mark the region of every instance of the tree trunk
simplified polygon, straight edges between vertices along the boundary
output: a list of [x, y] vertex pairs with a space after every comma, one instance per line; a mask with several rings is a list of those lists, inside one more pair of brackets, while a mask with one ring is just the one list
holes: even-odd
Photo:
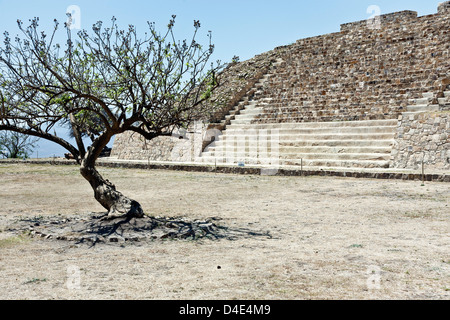
[[84, 157], [81, 162], [80, 173], [90, 184], [94, 191], [95, 198], [104, 208], [108, 210], [108, 217], [112, 218], [128, 216], [129, 217], [143, 217], [144, 213], [141, 206], [138, 202], [127, 197], [120, 193], [112, 183], [102, 177], [95, 167], [95, 163], [101, 152], [110, 140], [113, 134], [107, 131], [99, 136], [88, 149]]
[[141, 206], [138, 202], [127, 197], [120, 193], [111, 182], [103, 178], [95, 168], [94, 166], [87, 166], [84, 160], [81, 165], [80, 171], [82, 175], [90, 184], [94, 191], [95, 198], [104, 208], [108, 210], [108, 218], [115, 218], [127, 216], [130, 217], [143, 217], [144, 213]]
[[[69, 118], [71, 125], [73, 134], [78, 147], [79, 153], [79, 155], [81, 159], [85, 157], [86, 150], [82, 139], [82, 135], [76, 122], [75, 118], [73, 114], [69, 114]], [[77, 157], [76, 158], [77, 164], [81, 160]]]

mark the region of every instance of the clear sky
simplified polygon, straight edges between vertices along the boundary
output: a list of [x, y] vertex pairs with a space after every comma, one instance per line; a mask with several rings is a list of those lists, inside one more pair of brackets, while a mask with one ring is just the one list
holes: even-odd
[[[419, 16], [436, 13], [439, 0], [321, 0], [228, 0], [224, 1], [208, 0], [165, 0], [161, 1], [151, 0], [69, 0], [0, 0], [0, 32], [8, 31], [13, 38], [18, 32], [16, 20], [21, 18], [26, 26], [29, 19], [39, 16], [42, 29], [50, 31], [55, 18], [62, 23], [66, 21], [66, 11], [69, 6], [74, 5], [80, 9], [80, 28], [89, 30], [96, 21], [102, 20], [106, 25], [114, 15], [119, 25], [125, 27], [129, 24], [135, 25], [139, 31], [146, 32], [147, 21], [156, 22], [156, 27], [163, 32], [172, 15], [176, 15], [175, 33], [180, 40], [191, 37], [193, 31], [193, 20], [200, 20], [201, 28], [197, 39], [201, 43], [207, 43], [207, 34], [211, 29], [215, 46], [214, 60], [229, 62], [234, 55], [239, 56], [242, 61], [282, 45], [290, 44], [299, 39], [340, 31], [340, 24], [371, 18], [373, 13], [366, 10], [373, 5], [378, 6], [381, 14], [405, 10], [417, 11]], [[39, 156], [61, 155], [66, 151], [49, 143], [40, 142]]]

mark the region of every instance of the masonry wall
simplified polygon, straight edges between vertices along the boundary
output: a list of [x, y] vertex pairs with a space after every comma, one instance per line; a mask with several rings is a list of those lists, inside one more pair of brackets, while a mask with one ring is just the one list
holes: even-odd
[[193, 162], [201, 153], [203, 149], [203, 142], [207, 129], [207, 124], [201, 122], [197, 122], [188, 130], [175, 130], [172, 136], [166, 136], [158, 137], [149, 141], [139, 134], [131, 132], [126, 132], [116, 136], [111, 153], [111, 157], [126, 160], [166, 161], [179, 162]]
[[450, 111], [442, 111], [444, 112], [424, 113], [416, 115], [400, 116], [395, 139], [395, 143], [392, 153], [392, 162], [391, 167], [400, 168], [410, 168], [419, 169], [423, 161], [427, 169], [450, 169]]
[[421, 93], [437, 90], [437, 81], [450, 77], [450, 48], [449, 11], [443, 10], [439, 13], [418, 18], [416, 12], [407, 11], [381, 16], [378, 25], [364, 21], [341, 25], [341, 32], [300, 40], [288, 47], [282, 71], [271, 78], [265, 95], [272, 100], [271, 105], [265, 108], [265, 112], [256, 122], [265, 123], [378, 119], [394, 119], [405, 110], [409, 98], [419, 98]]
[[151, 141], [146, 141], [142, 135], [130, 132], [126, 132], [116, 136], [111, 153], [111, 157], [127, 160], [138, 160], [161, 161], [172, 161], [171, 153], [174, 147], [179, 141], [177, 138], [169, 137], [161, 137], [154, 139]]

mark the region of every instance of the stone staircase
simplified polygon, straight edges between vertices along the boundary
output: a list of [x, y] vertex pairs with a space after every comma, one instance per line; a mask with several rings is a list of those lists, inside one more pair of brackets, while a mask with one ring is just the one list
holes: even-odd
[[[271, 106], [272, 102], [264, 93], [264, 85], [271, 75], [265, 75], [255, 86], [251, 91], [251, 98], [245, 98], [239, 102], [237, 107], [239, 111], [227, 118], [227, 127], [217, 139], [206, 147], [199, 160], [204, 163], [227, 164], [246, 166], [253, 165], [274, 166], [299, 166], [317, 168], [389, 168], [392, 148], [398, 123], [398, 119], [380, 120], [318, 122], [302, 122], [260, 123], [255, 120], [263, 113], [266, 106]], [[438, 99], [434, 93], [423, 93], [421, 99], [411, 99], [406, 111], [402, 115], [412, 115], [427, 112], [437, 111], [450, 106], [450, 91], [445, 91]]]
[[280, 58], [279, 57], [275, 63], [272, 66], [267, 74], [263, 75], [255, 84], [253, 88], [249, 90], [245, 96], [228, 112], [220, 122], [211, 124], [210, 127], [215, 128], [221, 130], [225, 130], [226, 127], [236, 120], [237, 117], [239, 117], [239, 122], [249, 117], [253, 118], [253, 116], [262, 113], [262, 108], [260, 107], [256, 108], [256, 103], [264, 93], [264, 87], [268, 80], [273, 74], [276, 70], [284, 61]]
[[404, 116], [414, 115], [426, 112], [435, 112], [440, 110], [446, 107], [446, 106], [450, 106], [450, 91], [445, 91], [442, 93], [442, 97], [437, 97], [435, 93], [431, 92], [423, 93], [422, 98], [416, 99], [411, 99], [409, 102], [412, 104], [407, 106], [406, 112], [403, 113]]
[[[207, 163], [249, 165], [290, 165], [310, 167], [347, 167], [370, 168], [388, 168], [397, 124], [397, 120], [377, 120], [361, 121], [327, 122], [288, 123], [274, 124], [250, 124], [245, 117], [247, 123], [235, 122], [227, 128], [220, 137], [206, 148], [201, 157], [202, 161]], [[240, 121], [240, 116], [235, 119]]]
[[442, 93], [442, 97], [437, 97], [438, 103], [441, 107], [442, 108], [450, 108], [450, 88], [449, 86], [449, 91], [445, 91]]

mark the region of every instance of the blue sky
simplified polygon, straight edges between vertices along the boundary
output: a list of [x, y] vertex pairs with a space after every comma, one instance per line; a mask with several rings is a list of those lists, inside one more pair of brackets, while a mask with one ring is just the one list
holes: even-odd
[[[158, 29], [164, 31], [167, 24], [173, 14], [177, 15], [175, 27], [176, 36], [180, 39], [188, 38], [193, 34], [193, 20], [200, 20], [201, 26], [197, 39], [201, 43], [208, 43], [207, 34], [211, 29], [216, 50], [213, 59], [228, 62], [236, 54], [242, 61], [282, 45], [290, 44], [302, 38], [340, 31], [340, 24], [371, 18], [371, 13], [367, 13], [368, 6], [378, 5], [381, 14], [405, 10], [417, 11], [419, 16], [436, 13], [439, 1], [427, 0], [352, 0], [334, 1], [268, 0], [229, 0], [225, 1], [205, 0], [169, 0], [159, 1], [149, 0], [145, 1], [129, 0], [72, 0], [68, 1], [44, 0], [0, 0], [0, 32], [8, 31], [13, 38], [18, 32], [16, 20], [21, 19], [26, 24], [32, 17], [39, 17], [42, 29], [50, 31], [55, 18], [61, 22], [67, 21], [66, 11], [69, 6], [74, 5], [79, 7], [81, 28], [89, 30], [96, 21], [101, 20], [107, 23], [115, 15], [120, 26], [125, 27], [129, 24], [135, 25], [139, 31], [146, 32], [147, 21], [155, 22]], [[57, 146], [44, 142], [40, 142], [39, 156], [62, 155], [65, 151]], [[60, 41], [65, 41], [61, 36]]]

